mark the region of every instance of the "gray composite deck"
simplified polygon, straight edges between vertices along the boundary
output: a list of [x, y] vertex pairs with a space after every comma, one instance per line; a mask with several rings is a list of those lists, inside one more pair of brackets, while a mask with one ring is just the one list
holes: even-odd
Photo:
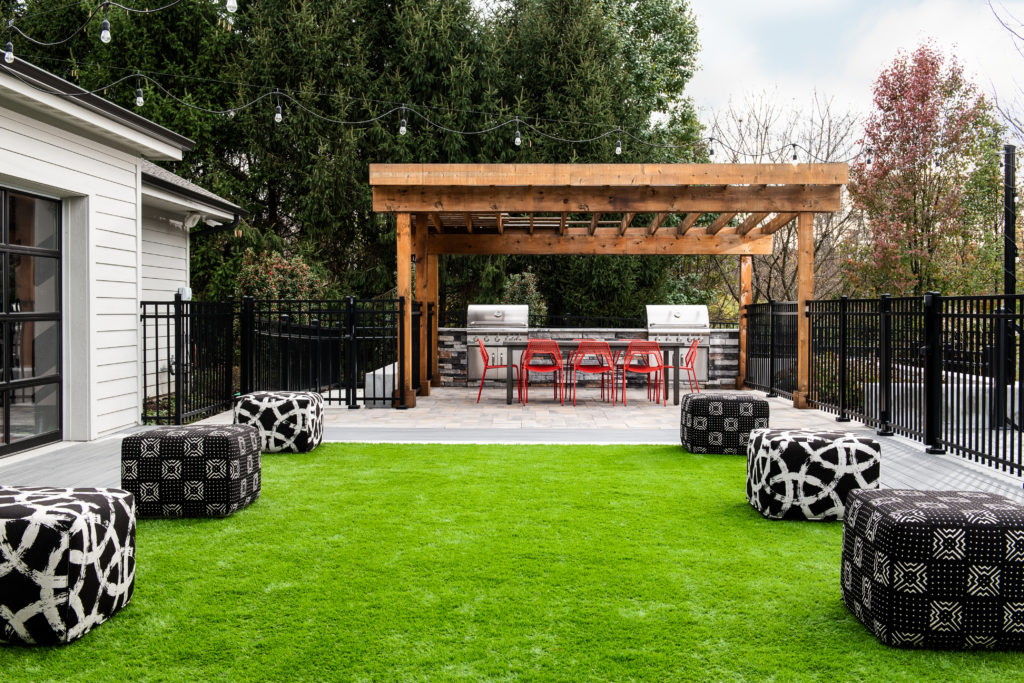
[[[678, 444], [678, 408], [663, 407], [665, 427], [652, 426], [650, 406], [644, 406], [644, 423], [634, 428], [624, 428], [625, 421], [612, 410], [607, 424], [597, 423], [581, 428], [547, 426], [543, 428], [499, 427], [494, 424], [479, 425], [478, 413], [469, 413], [466, 420], [445, 428], [434, 426], [422, 417], [412, 418], [413, 411], [377, 411], [372, 418], [364, 411], [347, 411], [342, 407], [328, 414], [325, 440], [338, 442], [415, 443], [449, 443]], [[1020, 478], [954, 455], [927, 455], [921, 444], [899, 436], [879, 437], [883, 450], [881, 483], [883, 487], [896, 488], [987, 491], [1002, 494], [1024, 503], [1024, 492]], [[120, 485], [120, 442], [123, 434], [85, 443], [64, 443], [0, 460], [0, 483], [12, 485], [115, 487]], [[835, 429], [873, 436], [874, 430], [855, 422], [838, 425], [832, 416], [817, 410], [797, 410], [783, 399], [770, 399], [772, 411], [772, 428]], [[473, 402], [459, 399], [445, 406], [451, 411], [471, 411]], [[225, 416], [219, 416], [210, 422], [230, 420]], [[337, 416], [332, 425], [332, 414]]]

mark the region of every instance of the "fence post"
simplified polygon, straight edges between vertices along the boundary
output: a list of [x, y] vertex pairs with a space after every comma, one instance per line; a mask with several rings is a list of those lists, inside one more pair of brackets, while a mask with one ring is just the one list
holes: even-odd
[[242, 302], [240, 321], [240, 393], [245, 394], [254, 392], [254, 366], [253, 345], [255, 332], [254, 327], [254, 301], [252, 296], [244, 296]]
[[344, 318], [343, 341], [343, 351], [345, 367], [345, 381], [346, 403], [349, 409], [356, 409], [360, 407], [357, 398], [357, 372], [358, 374], [356, 331], [356, 309], [354, 296], [347, 296], [346, 301], [346, 306]]
[[310, 373], [312, 376], [312, 384], [315, 392], [320, 393], [323, 386], [321, 382], [321, 355], [322, 351], [321, 346], [320, 320], [314, 317], [309, 321], [313, 331], [314, 338], [313, 347], [314, 360], [311, 360], [310, 367]]
[[849, 422], [850, 418], [847, 413], [848, 369], [848, 296], [842, 295], [839, 301], [839, 328], [838, 379], [839, 389], [837, 422]]
[[891, 424], [891, 372], [890, 361], [891, 355], [890, 294], [882, 294], [879, 303], [879, 372], [878, 395], [879, 414], [877, 434], [881, 436], [893, 435]]
[[767, 397], [776, 397], [775, 384], [775, 366], [776, 362], [775, 353], [775, 327], [774, 300], [769, 297], [768, 304], [768, 323], [769, 329], [768, 342], [769, 350], [767, 379], [768, 389]]
[[174, 319], [175, 323], [174, 346], [175, 386], [174, 415], [174, 424], [182, 425], [182, 402], [184, 398], [184, 384], [183, 377], [185, 364], [182, 357], [184, 350], [183, 338], [184, 330], [184, 306], [181, 293], [176, 291], [174, 298]]
[[404, 351], [405, 345], [405, 335], [409, 333], [405, 325], [405, 308], [406, 304], [405, 297], [399, 296], [398, 301], [399, 335], [398, 342], [399, 355], [398, 376], [396, 377], [399, 387], [399, 401], [396, 407], [402, 409], [406, 408], [405, 384], [404, 380], [405, 376], [405, 364], [406, 360]]
[[279, 342], [280, 356], [280, 372], [281, 390], [286, 391], [290, 389], [290, 347], [290, 317], [287, 313], [280, 316]]
[[427, 357], [424, 362], [427, 362], [427, 377], [428, 383], [432, 385], [434, 380], [433, 369], [434, 364], [433, 362], [434, 354], [433, 341], [434, 337], [433, 332], [433, 322], [435, 313], [433, 302], [427, 302], [427, 323], [426, 327], [427, 341]]
[[992, 414], [990, 422], [993, 429], [1001, 429], [1005, 427], [1007, 402], [1006, 389], [1008, 377], [1007, 368], [1007, 339], [1008, 329], [1007, 322], [1008, 312], [1006, 308], [1002, 307], [995, 310], [995, 321], [996, 325], [995, 336], [995, 377], [991, 385], [993, 393], [992, 408]]
[[924, 330], [925, 336], [924, 363], [925, 429], [924, 439], [927, 453], [937, 454], [946, 453], [942, 442], [943, 394], [942, 371], [941, 312], [941, 295], [937, 292], [927, 292], [924, 297]]

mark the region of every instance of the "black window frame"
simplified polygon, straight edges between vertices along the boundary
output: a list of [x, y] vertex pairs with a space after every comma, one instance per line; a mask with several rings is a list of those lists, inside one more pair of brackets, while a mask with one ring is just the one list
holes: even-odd
[[[0, 273], [0, 347], [0, 399], [2, 403], [3, 425], [0, 435], [0, 458], [32, 448], [62, 440], [64, 415], [63, 356], [63, 334], [64, 330], [63, 309], [63, 204], [61, 200], [17, 189], [0, 186]], [[53, 312], [12, 312], [7, 309], [11, 293], [11, 254], [52, 258], [56, 260], [56, 306]], [[14, 325], [20, 322], [55, 322], [57, 326], [57, 361], [55, 374], [14, 380], [12, 368]], [[10, 198], [12, 194], [57, 203], [56, 249], [10, 244]], [[26, 437], [11, 444], [11, 396], [16, 391], [54, 385], [57, 392], [57, 430]]]

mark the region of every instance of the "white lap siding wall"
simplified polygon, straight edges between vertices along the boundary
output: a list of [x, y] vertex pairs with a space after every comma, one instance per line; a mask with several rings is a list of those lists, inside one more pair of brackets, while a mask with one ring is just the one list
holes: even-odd
[[135, 156], [10, 110], [0, 109], [0, 185], [54, 196], [64, 201], [62, 251], [63, 301], [65, 439], [93, 439], [139, 423], [140, 414], [139, 329], [140, 266], [142, 242], [139, 232], [141, 201], [139, 159]]

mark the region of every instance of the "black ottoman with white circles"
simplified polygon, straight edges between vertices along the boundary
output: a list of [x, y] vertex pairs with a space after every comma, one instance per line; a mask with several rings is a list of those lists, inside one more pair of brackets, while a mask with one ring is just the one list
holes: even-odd
[[23, 645], [62, 645], [77, 639], [111, 617], [131, 600], [134, 588], [135, 566], [135, 501], [129, 492], [117, 489], [18, 487], [0, 486], [0, 643]]
[[767, 401], [749, 392], [717, 392], [713, 393], [688, 393], [681, 398], [681, 419], [680, 432], [682, 446], [692, 453], [745, 454], [749, 433], [754, 429], [768, 427], [769, 407]]
[[318, 392], [254, 392], [237, 398], [234, 410], [234, 423], [254, 425], [259, 429], [263, 452], [286, 452], [303, 453], [311, 451], [321, 443], [323, 438], [323, 398]]
[[848, 608], [884, 644], [897, 647], [945, 649], [1024, 649], [1024, 507], [1002, 496], [980, 492], [888, 490], [860, 491], [850, 493], [844, 527], [840, 581], [843, 599]]
[[220, 517], [229, 515], [247, 506], [259, 497], [261, 489], [261, 457], [258, 429], [248, 425], [193, 425], [189, 426], [159, 427], [124, 437], [121, 450], [122, 486], [136, 496], [139, 517]]
[[751, 505], [768, 519], [799, 519], [823, 521], [843, 519], [845, 501], [850, 492], [857, 489], [874, 489], [878, 487], [880, 472], [880, 446], [874, 439], [843, 433], [764, 429], [751, 432], [747, 460], [747, 499]]

